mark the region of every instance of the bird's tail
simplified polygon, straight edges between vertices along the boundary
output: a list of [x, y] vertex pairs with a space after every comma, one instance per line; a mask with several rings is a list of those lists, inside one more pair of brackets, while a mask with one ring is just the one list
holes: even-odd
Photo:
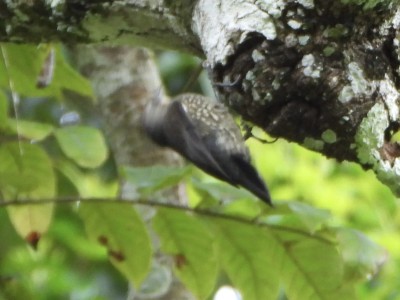
[[240, 170], [241, 170], [240, 175], [237, 179], [238, 184], [251, 192], [266, 203], [271, 206], [273, 206], [270, 195], [268, 189], [266, 185], [258, 173], [255, 169], [251, 164], [240, 157], [235, 157], [233, 158], [237, 165]]

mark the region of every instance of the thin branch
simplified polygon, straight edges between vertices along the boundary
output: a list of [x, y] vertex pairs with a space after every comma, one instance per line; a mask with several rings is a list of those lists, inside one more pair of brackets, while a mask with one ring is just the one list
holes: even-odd
[[19, 117], [19, 112], [18, 108], [20, 101], [19, 95], [17, 92], [10, 72], [11, 68], [8, 55], [6, 48], [6, 47], [1, 44], [0, 45], [0, 50], [5, 69], [5, 73], [6, 73], [8, 79], [8, 83], [11, 93], [12, 98], [13, 106], [16, 122], [16, 128], [18, 140], [19, 149], [21, 157], [23, 154], [23, 150], [21, 144], [20, 128]]
[[334, 244], [334, 241], [324, 237], [312, 234], [308, 232], [298, 229], [274, 224], [270, 224], [251, 219], [246, 219], [242, 217], [224, 214], [219, 212], [204, 209], [192, 208], [169, 203], [163, 203], [155, 201], [139, 199], [136, 200], [120, 198], [91, 198], [69, 197], [62, 197], [55, 199], [36, 199], [34, 200], [30, 199], [4, 200], [0, 201], [0, 207], [28, 205], [37, 205], [51, 203], [64, 204], [68, 204], [80, 202], [93, 203], [116, 203], [134, 205], [132, 204], [155, 207], [162, 207], [177, 210], [188, 212], [208, 217], [229, 220], [249, 225], [255, 225], [264, 228], [268, 228], [272, 230], [283, 231], [294, 233], [329, 244]]

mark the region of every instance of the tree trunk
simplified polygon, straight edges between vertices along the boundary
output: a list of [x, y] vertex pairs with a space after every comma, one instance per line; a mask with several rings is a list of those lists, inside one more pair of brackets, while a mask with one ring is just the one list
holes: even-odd
[[[81, 72], [91, 80], [100, 109], [105, 131], [115, 159], [118, 166], [150, 166], [158, 164], [181, 165], [182, 161], [176, 153], [162, 149], [154, 145], [143, 133], [140, 122], [141, 116], [144, 106], [149, 99], [155, 95], [165, 97], [160, 78], [153, 60], [153, 55], [147, 49], [124, 47], [81, 46], [75, 48], [72, 53]], [[150, 292], [149, 289], [137, 291], [131, 289], [128, 299], [195, 299], [173, 275], [172, 263], [168, 256], [159, 252], [155, 256], [152, 270], [143, 286], [152, 287]], [[182, 204], [186, 202], [186, 198], [181, 186], [176, 188], [165, 192], [163, 196], [163, 201]], [[124, 180], [121, 184], [121, 198], [126, 199], [138, 198], [138, 194], [135, 186]], [[154, 213], [153, 207], [137, 207], [145, 220], [150, 220]], [[153, 233], [154, 247], [156, 250], [158, 243]]]

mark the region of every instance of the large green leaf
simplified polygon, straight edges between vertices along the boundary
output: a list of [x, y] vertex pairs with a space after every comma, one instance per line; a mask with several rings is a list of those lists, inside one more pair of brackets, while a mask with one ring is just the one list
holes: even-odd
[[340, 252], [345, 262], [346, 280], [348, 281], [355, 282], [359, 280], [364, 280], [373, 276], [376, 274], [382, 265], [388, 258], [388, 254], [386, 250], [373, 242], [365, 235], [358, 231], [350, 229], [338, 229], [338, 236]]
[[[2, 43], [1, 49], [7, 61], [0, 59], [0, 74], [5, 75], [0, 77], [0, 86], [4, 88], [11, 89], [10, 82], [11, 80], [14, 91], [25, 96], [34, 97], [44, 97], [49, 96], [61, 98], [63, 89], [68, 89], [80, 94], [90, 97], [92, 96], [92, 90], [89, 82], [83, 77], [69, 66], [66, 62], [60, 46], [44, 46], [8, 44]], [[38, 77], [41, 71], [44, 62], [49, 52], [49, 47], [55, 47], [55, 53], [56, 57], [55, 62], [54, 75], [52, 80], [46, 88], [39, 88], [36, 86]]]
[[[3, 144], [0, 148], [0, 189], [5, 201], [17, 199], [32, 199], [32, 201], [39, 199], [47, 199], [55, 197], [56, 183], [55, 176], [50, 159], [47, 155], [39, 146], [22, 142], [20, 143], [11, 143]], [[40, 237], [49, 227], [52, 216], [53, 208], [53, 204], [9, 206], [7, 208], [10, 218], [17, 232], [35, 246]]]
[[[298, 228], [300, 227], [312, 233], [320, 229], [330, 220], [331, 214], [327, 210], [319, 209], [303, 203], [297, 202], [291, 201], [293, 202], [279, 203], [275, 206], [279, 209], [271, 211], [273, 213], [269, 219], [273, 219], [279, 223], [288, 225], [289, 223], [293, 222], [294, 227]], [[281, 216], [283, 218], [279, 221], [277, 216]], [[296, 225], [294, 224], [299, 223]]]
[[53, 126], [49, 124], [30, 121], [13, 119], [9, 119], [7, 123], [8, 129], [19, 136], [38, 141], [42, 140], [48, 136], [53, 132], [54, 128]]
[[205, 299], [209, 296], [213, 289], [215, 284], [218, 270], [218, 266], [213, 238], [203, 223], [195, 217], [184, 212], [164, 208], [160, 208], [157, 213], [153, 221], [153, 225], [161, 240], [163, 250], [168, 253], [174, 255], [176, 274], [188, 288], [191, 291], [200, 299]]
[[331, 214], [327, 210], [319, 209], [303, 203], [297, 202], [289, 202], [287, 205], [292, 213], [299, 217], [300, 219], [310, 232], [314, 232], [319, 229], [331, 218]]
[[274, 209], [266, 211], [268, 213], [259, 217], [259, 220], [271, 225], [282, 226], [299, 230], [309, 233], [313, 233], [323, 228], [327, 224], [331, 217], [330, 213], [326, 210], [315, 208], [309, 205], [303, 203], [295, 202], [282, 202], [280, 203], [276, 203]]
[[66, 155], [68, 157], [73, 160], [82, 167], [93, 168], [100, 166], [106, 159], [108, 155], [108, 151], [106, 143], [102, 134], [98, 129], [85, 126], [72, 126], [58, 129], [54, 132], [57, 140], [62, 150]]
[[45, 96], [52, 95], [47, 92], [36, 88], [36, 79], [40, 71], [41, 65], [45, 58], [46, 52], [44, 48], [39, 48], [33, 45], [28, 45], [6, 44], [2, 43], [1, 45], [2, 56], [0, 60], [0, 74], [4, 75], [0, 77], [0, 86], [9, 89], [13, 88], [13, 91], [28, 96]]
[[91, 239], [98, 242], [106, 248], [110, 260], [115, 267], [122, 273], [138, 288], [147, 275], [150, 269], [152, 254], [151, 244], [150, 239], [144, 224], [133, 206], [123, 202], [117, 203], [88, 203], [82, 202], [79, 210], [82, 218], [85, 224], [86, 231]]
[[204, 197], [202, 198], [207, 198], [211, 197], [220, 201], [224, 199], [256, 199], [251, 193], [246, 190], [237, 188], [225, 183], [219, 182], [201, 182], [194, 179], [193, 184], [194, 188]]
[[[104, 252], [104, 247], [98, 244], [98, 241], [94, 241], [90, 240], [82, 229], [81, 223], [74, 219], [75, 220], [68, 219], [63, 216], [59, 216], [55, 222], [54, 222], [48, 232], [59, 246], [64, 246], [69, 249], [71, 249], [73, 253], [85, 259], [95, 261], [103, 261], [108, 256]], [[79, 217], [74, 214], [73, 216], [79, 218]]]
[[290, 300], [300, 300], [355, 299], [354, 291], [351, 286], [344, 281], [344, 267], [342, 259], [335, 245], [329, 242], [310, 237], [304, 237], [300, 240], [298, 237], [290, 238], [295, 234], [288, 234], [282, 233], [274, 235], [277, 242], [281, 247], [278, 251], [278, 255], [277, 259], [280, 263], [281, 274], [286, 293]]
[[100, 176], [99, 178], [97, 171], [89, 172], [78, 167], [74, 162], [63, 159], [59, 159], [57, 162], [56, 167], [70, 182], [76, 189], [81, 197], [87, 197], [110, 198], [118, 196], [118, 183], [115, 181], [109, 181], [105, 182]]
[[61, 46], [56, 46], [56, 63], [53, 81], [56, 88], [63, 89], [63, 88], [71, 90], [78, 94], [92, 98], [93, 96], [93, 90], [90, 82], [78, 72], [71, 67], [67, 62], [63, 53]]
[[179, 183], [190, 171], [190, 167], [177, 167], [155, 166], [150, 167], [126, 167], [122, 168], [123, 174], [127, 179], [127, 180], [133, 184], [141, 193], [146, 194], [165, 188], [173, 186]]
[[280, 274], [279, 265], [275, 258], [277, 254], [277, 246], [275, 240], [264, 230], [256, 226], [241, 223], [236, 221], [222, 220], [213, 220], [213, 224], [218, 234], [217, 240], [219, 247], [220, 257], [222, 262], [223, 268], [229, 277], [235, 287], [241, 291], [244, 299], [249, 300], [267, 299], [276, 300], [279, 290], [279, 276]]

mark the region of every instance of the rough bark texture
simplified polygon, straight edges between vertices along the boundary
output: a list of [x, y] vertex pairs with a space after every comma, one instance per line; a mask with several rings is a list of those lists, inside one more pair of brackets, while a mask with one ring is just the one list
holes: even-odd
[[399, 129], [399, 47], [398, 32], [400, 25], [400, 11], [395, 4], [390, 5], [383, 1], [371, 9], [364, 11], [360, 5], [351, 4], [359, 1], [321, 0], [208, 0], [188, 1], [127, 0], [123, 1], [34, 1], [0, 1], [0, 41], [35, 42], [53, 40], [60, 40], [68, 43], [110, 41], [114, 43], [139, 43], [146, 46], [167, 47], [192, 53], [205, 57], [211, 80], [217, 86], [218, 96], [239, 114], [273, 135], [284, 138], [339, 160], [350, 160], [375, 171], [379, 179], [389, 186], [396, 194], [400, 196], [400, 147], [390, 140], [392, 133]]
[[[156, 94], [164, 95], [160, 79], [150, 52], [142, 48], [118, 47], [81, 47], [74, 48], [73, 54], [81, 72], [91, 80], [100, 109], [105, 131], [115, 159], [118, 166], [151, 166], [156, 164], [171, 165], [179, 165], [183, 163], [176, 153], [162, 149], [154, 145], [143, 133], [140, 120], [143, 109], [147, 101]], [[158, 252], [151, 272], [145, 285], [152, 287], [151, 291], [131, 291], [128, 299], [193, 299], [192, 295], [172, 276], [172, 263], [167, 256]], [[185, 203], [185, 197], [178, 187], [163, 194], [163, 201], [177, 202]], [[121, 182], [121, 196], [127, 200], [138, 196], [135, 186], [127, 182]], [[155, 213], [151, 207], [143, 207], [140, 212], [145, 219], [149, 219]], [[155, 249], [158, 243], [154, 235]]]
[[67, 44], [109, 42], [116, 44], [134, 44], [148, 47], [171, 48], [192, 53], [198, 55], [202, 53], [196, 36], [191, 33], [191, 12], [195, 1], [190, 0], [170, 1], [144, 0], [140, 1], [128, 0], [117, 1], [107, 0], [90, 1], [82, 0], [70, 0], [48, 1], [33, 0], [31, 1], [0, 1], [0, 41], [23, 43], [37, 43], [59, 41]]
[[[398, 145], [390, 141], [391, 134], [398, 129], [399, 109], [399, 58], [397, 34], [400, 20], [397, 8], [386, 6], [377, 7], [373, 10], [361, 10], [360, 6], [343, 4], [335, 0], [313, 1], [269, 1], [250, 3], [246, 1], [222, 1], [218, 4], [210, 0], [198, 1], [194, 17], [194, 31], [199, 35], [213, 82], [217, 85], [219, 97], [237, 112], [272, 135], [285, 138], [336, 159], [354, 161], [366, 168], [372, 168], [383, 182], [399, 195], [400, 160], [396, 159], [400, 154]], [[260, 25], [256, 20], [263, 20]]]
[[[214, 82], [235, 83], [219, 87], [220, 94], [238, 112], [273, 135], [291, 140], [340, 160], [358, 161], [356, 138], [357, 128], [375, 103], [385, 103], [387, 94], [397, 98], [398, 69], [398, 58], [394, 50], [394, 30], [380, 28], [388, 16], [388, 11], [363, 11], [357, 6], [334, 5], [338, 1], [319, 1], [318, 7], [309, 2], [307, 7], [294, 1], [288, 3], [278, 11], [273, 8], [258, 7], [258, 17], [269, 18], [268, 27], [257, 31], [242, 33], [241, 39], [236, 42], [231, 39], [225, 47], [235, 47], [234, 52], [212, 62], [212, 71]], [[203, 23], [210, 23], [209, 19], [202, 16]], [[397, 112], [393, 112], [393, 121], [397, 120]], [[214, 12], [210, 19], [218, 20]], [[221, 8], [220, 14], [225, 13], [226, 9]], [[222, 35], [232, 34], [227, 31]]]

